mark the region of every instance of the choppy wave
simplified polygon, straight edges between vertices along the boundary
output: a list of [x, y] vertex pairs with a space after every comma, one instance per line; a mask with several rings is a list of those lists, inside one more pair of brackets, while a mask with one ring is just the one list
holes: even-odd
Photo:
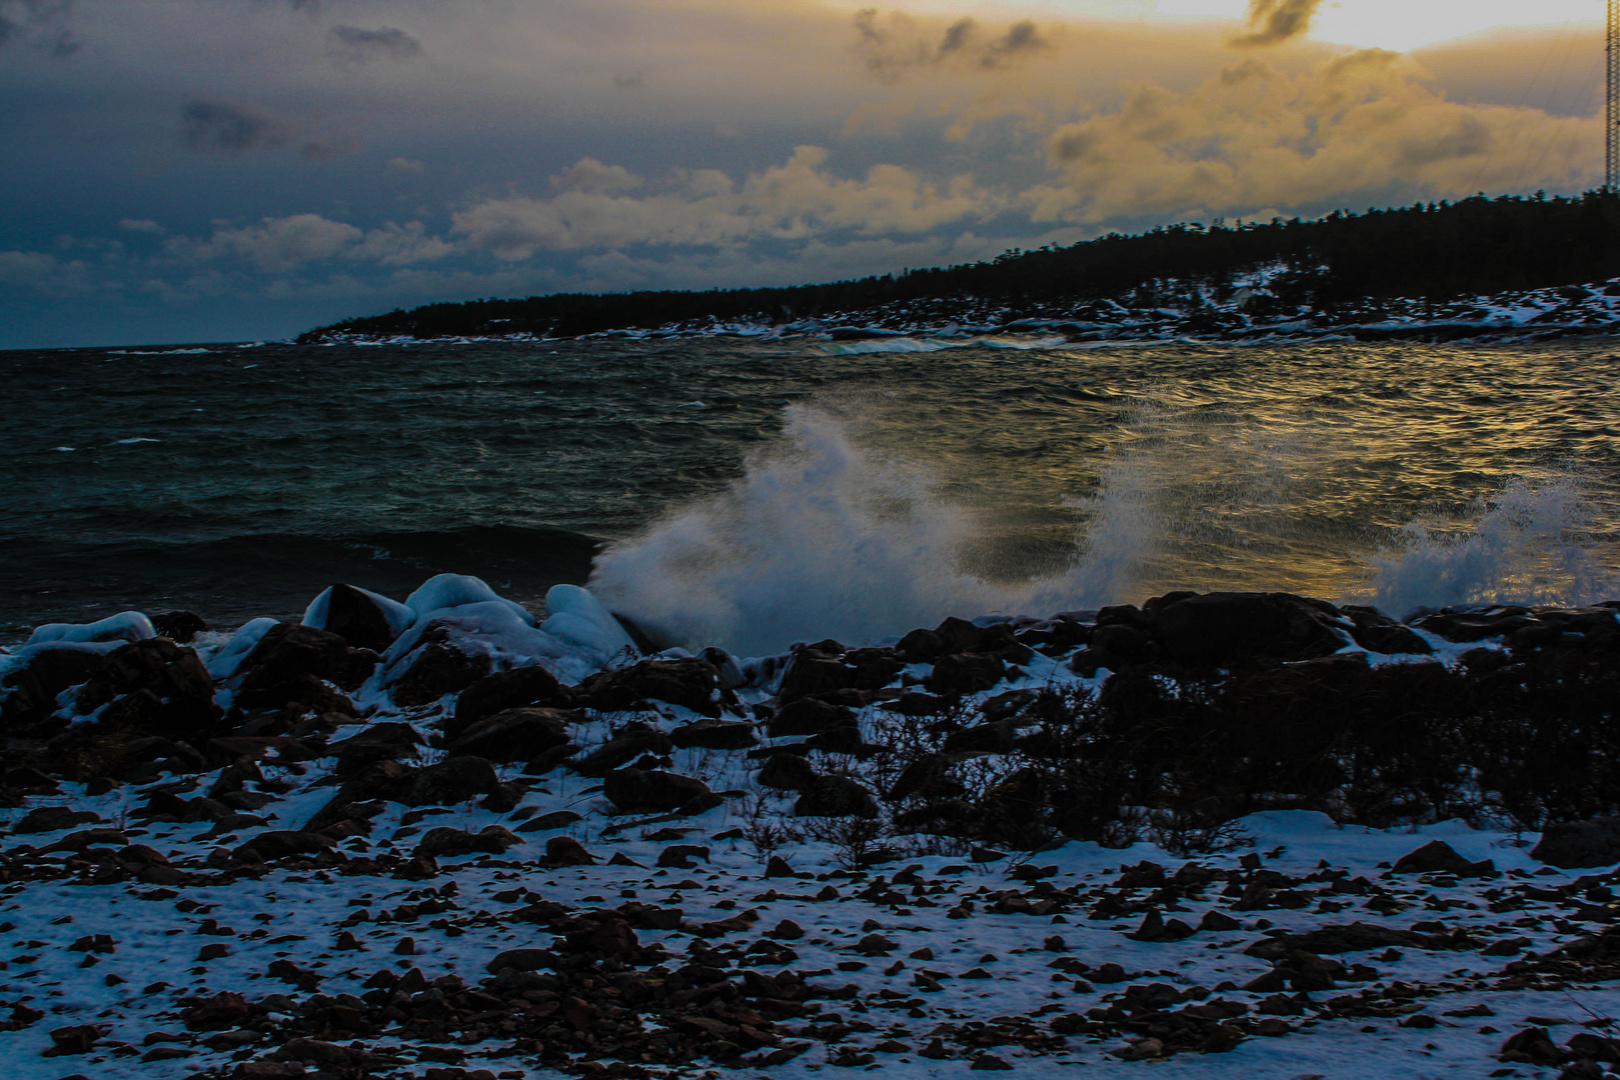
[[[1278, 442], [1193, 446], [1175, 413], [1143, 409], [1136, 426], [1155, 435], [1148, 446], [1123, 450], [1104, 464], [1095, 491], [1072, 502], [1079, 522], [1063, 569], [1018, 580], [967, 571], [995, 516], [993, 507], [955, 504], [941, 497], [942, 480], [914, 464], [859, 444], [844, 421], [811, 407], [790, 408], [781, 441], [751, 458], [744, 476], [722, 493], [679, 508], [636, 535], [611, 544], [597, 560], [590, 587], [614, 608], [688, 645], [719, 643], [744, 654], [774, 653], [792, 642], [831, 636], [847, 642], [876, 641], [950, 616], [1033, 615], [1135, 601], [1166, 588], [1300, 589], [1273, 564], [1200, 566], [1187, 554], [1216, 531], [1226, 552], [1235, 543], [1287, 551], [1309, 527], [1290, 518], [1290, 485], [1309, 453]], [[1416, 608], [1486, 602], [1578, 604], [1604, 598], [1616, 583], [1609, 563], [1614, 547], [1593, 534], [1592, 493], [1567, 471], [1539, 480], [1514, 476], [1444, 530], [1423, 519], [1369, 538], [1342, 533], [1316, 539], [1340, 547], [1337, 586], [1311, 590], [1344, 601], [1370, 602], [1396, 615]], [[1219, 476], [1231, 468], [1244, 474], [1234, 483], [1186, 484], [1188, 473]]]

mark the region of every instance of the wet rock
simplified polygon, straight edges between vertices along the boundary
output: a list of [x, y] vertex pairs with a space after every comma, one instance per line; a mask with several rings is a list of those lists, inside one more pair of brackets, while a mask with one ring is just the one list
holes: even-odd
[[[389, 692], [394, 701], [401, 706], [412, 707], [430, 703], [448, 694], [462, 691], [490, 673], [491, 659], [485, 654], [470, 655], [448, 641], [445, 633], [444, 640], [430, 640], [409, 655], [407, 665], [390, 681]], [[423, 632], [424, 639], [431, 637], [434, 627]]]
[[860, 671], [854, 667], [846, 665], [838, 659], [843, 647], [839, 647], [825, 651], [814, 647], [801, 647], [794, 652], [782, 677], [777, 696], [780, 702], [791, 703], [803, 698], [845, 689], [854, 689], [860, 677]]
[[546, 668], [535, 665], [486, 675], [465, 688], [457, 698], [453, 720], [445, 721], [444, 732], [447, 739], [454, 739], [470, 726], [485, 718], [510, 709], [531, 707], [560, 708], [570, 704], [569, 696], [555, 677]]
[[324, 714], [335, 713], [348, 718], [356, 717], [359, 711], [345, 694], [313, 675], [305, 673], [280, 682], [264, 684], [249, 678], [237, 695], [235, 705], [240, 710], [282, 710], [304, 714]]
[[1225, 664], [1257, 657], [1291, 661], [1304, 660], [1332, 654], [1349, 643], [1338, 625], [1340, 611], [1326, 602], [1286, 593], [1219, 592], [1185, 597], [1154, 610], [1154, 633], [1169, 659], [1188, 664]]
[[1538, 621], [1529, 608], [1516, 606], [1491, 606], [1472, 610], [1447, 609], [1414, 620], [1412, 625], [1455, 643], [1468, 643], [1502, 636], [1534, 625]]
[[102, 653], [64, 646], [52, 648], [43, 648], [33, 653], [20, 665], [7, 673], [0, 688], [9, 688], [0, 702], [0, 718], [9, 723], [41, 719], [56, 711], [58, 695], [71, 687], [86, 683], [104, 666], [108, 658]]
[[754, 724], [744, 721], [705, 718], [699, 721], [679, 727], [669, 733], [672, 743], [678, 748], [697, 748], [717, 750], [742, 750], [751, 748], [758, 743]]
[[488, 825], [477, 834], [449, 827], [437, 827], [430, 830], [416, 847], [415, 854], [419, 856], [450, 857], [477, 853], [502, 854], [511, 846], [521, 843], [521, 839], [501, 825]]
[[1434, 840], [1404, 855], [1394, 863], [1393, 873], [1423, 873], [1444, 872], [1462, 876], [1479, 876], [1496, 872], [1492, 860], [1469, 862], [1443, 841]]
[[608, 773], [604, 783], [604, 794], [620, 810], [626, 812], [647, 812], [672, 811], [705, 799], [712, 794], [707, 785], [697, 779], [666, 771], [627, 768]]
[[605, 711], [618, 711], [643, 707], [646, 701], [657, 700], [684, 707], [706, 716], [718, 717], [721, 711], [719, 674], [711, 664], [698, 657], [665, 660], [643, 660], [629, 668], [589, 676], [579, 688], [589, 699], [592, 707]]
[[122, 645], [107, 656], [106, 661], [81, 688], [76, 697], [77, 710], [88, 713], [105, 706], [102, 722], [123, 724], [144, 733], [188, 736], [208, 731], [217, 725], [223, 713], [213, 700], [214, 683], [194, 649], [175, 644], [167, 638], [154, 638]]
[[307, 676], [335, 684], [345, 690], [354, 691], [372, 674], [378, 659], [374, 653], [354, 648], [338, 634], [293, 623], [282, 623], [268, 630], [238, 667], [240, 686], [244, 692], [266, 690]]
[[877, 816], [877, 805], [871, 793], [854, 778], [842, 776], [824, 776], [802, 793], [795, 803], [794, 814], [801, 817], [850, 817], [873, 818]]
[[1386, 654], [1431, 654], [1433, 649], [1426, 640], [1406, 626], [1370, 607], [1345, 604], [1340, 610], [1351, 618], [1353, 626], [1350, 632], [1355, 643], [1368, 651]]
[[1551, 866], [1568, 869], [1607, 866], [1620, 862], [1620, 818], [1609, 817], [1579, 822], [1547, 825], [1530, 856]]
[[452, 754], [468, 754], [501, 763], [525, 761], [537, 758], [549, 751], [569, 744], [571, 722], [579, 719], [578, 714], [556, 709], [524, 707], [506, 710], [480, 720], [464, 729], [447, 746]]

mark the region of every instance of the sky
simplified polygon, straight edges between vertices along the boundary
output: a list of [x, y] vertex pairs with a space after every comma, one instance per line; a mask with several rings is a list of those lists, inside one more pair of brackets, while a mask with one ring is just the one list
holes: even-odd
[[1176, 221], [1251, 220], [1512, 192], [1576, 193], [1602, 183], [1603, 4], [1588, 0], [1048, 0], [908, 0], [876, 6], [797, 0], [0, 0], [0, 349], [279, 339], [335, 320], [439, 301], [549, 293], [794, 284], [958, 263]]

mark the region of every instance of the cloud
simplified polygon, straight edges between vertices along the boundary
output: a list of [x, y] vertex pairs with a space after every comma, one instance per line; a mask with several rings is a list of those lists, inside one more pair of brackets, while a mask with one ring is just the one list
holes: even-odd
[[70, 30], [60, 25], [71, 15], [72, 0], [0, 0], [0, 47], [42, 34], [46, 35], [37, 42], [47, 52], [56, 57], [66, 57], [78, 52], [84, 42]]
[[940, 34], [936, 21], [922, 21], [898, 11], [883, 17], [875, 7], [858, 11], [853, 20], [857, 36], [855, 48], [870, 70], [890, 78], [906, 68], [952, 65], [994, 69], [1050, 47], [1051, 43], [1034, 22], [1027, 19], [1013, 23], [1003, 33], [986, 32], [975, 19], [966, 17], [950, 22]]
[[611, 193], [632, 190], [643, 185], [643, 179], [621, 166], [605, 165], [593, 158], [587, 156], [563, 172], [551, 178], [550, 183], [556, 190]]
[[456, 250], [453, 244], [427, 235], [421, 221], [400, 225], [392, 222], [367, 232], [347, 223], [333, 221], [313, 212], [277, 218], [265, 218], [257, 226], [217, 228], [207, 241], [176, 237], [165, 246], [171, 256], [187, 262], [204, 262], [227, 257], [241, 258], [263, 272], [280, 274], [296, 270], [314, 262], [338, 258], [369, 261], [386, 266], [403, 266], [442, 258]]
[[360, 64], [376, 59], [409, 60], [422, 56], [425, 50], [419, 41], [404, 31], [391, 27], [367, 29], [346, 25], [335, 25], [328, 31], [329, 55], [344, 62]]
[[123, 219], [118, 223], [120, 229], [131, 232], [155, 234], [165, 232], [164, 227], [155, 221], [147, 219]]
[[1307, 32], [1322, 0], [1250, 0], [1247, 16], [1249, 32], [1231, 39], [1231, 44], [1236, 47], [1246, 48], [1276, 45]]
[[181, 143], [193, 151], [236, 155], [259, 149], [280, 147], [294, 140], [297, 132], [256, 106], [214, 99], [194, 99], [184, 104], [181, 110]]
[[0, 284], [29, 287], [44, 293], [83, 292], [92, 288], [90, 269], [85, 263], [75, 260], [65, 262], [48, 253], [13, 250], [0, 251]]
[[389, 159], [386, 165], [387, 171], [394, 173], [422, 173], [425, 167], [423, 161], [400, 156]]
[[362, 141], [354, 133], [339, 130], [312, 134], [299, 126], [284, 121], [255, 105], [216, 99], [197, 98], [185, 103], [181, 111], [180, 141], [185, 148], [198, 152], [232, 156], [299, 143], [301, 155], [310, 161], [327, 161], [358, 149]]
[[1464, 196], [1480, 190], [1510, 190], [1539, 185], [1561, 190], [1580, 189], [1598, 179], [1601, 122], [1596, 117], [1555, 125], [1538, 109], [1452, 102], [1401, 55], [1363, 49], [1293, 76], [1250, 59], [1187, 91], [1177, 92], [1149, 82], [1140, 85], [1119, 108], [1057, 127], [1047, 139], [1048, 161], [1061, 178], [1028, 191], [1036, 221], [1100, 222], [1119, 217], [1185, 218], [1279, 207], [1328, 206], [1365, 198]]
[[785, 163], [748, 176], [740, 183], [718, 169], [683, 172], [661, 190], [634, 198], [618, 193], [642, 186], [640, 179], [620, 168], [585, 159], [552, 181], [561, 193], [549, 199], [514, 197], [488, 200], [453, 215], [452, 233], [466, 237], [469, 246], [508, 261], [524, 260], [538, 250], [612, 249], [638, 245], [731, 246], [758, 239], [803, 240], [822, 233], [847, 230], [860, 234], [923, 233], [950, 223], [995, 212], [1000, 202], [962, 175], [940, 187], [897, 165], [877, 165], [861, 179], [839, 179], [823, 169], [828, 151], [815, 146], [799, 146]]

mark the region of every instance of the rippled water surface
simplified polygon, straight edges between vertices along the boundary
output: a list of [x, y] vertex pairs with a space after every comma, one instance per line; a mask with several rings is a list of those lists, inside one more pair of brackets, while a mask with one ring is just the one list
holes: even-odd
[[588, 573], [596, 537], [613, 542], [598, 562], [597, 586], [621, 608], [681, 632], [762, 648], [850, 613], [845, 635], [893, 634], [939, 614], [1086, 607], [1179, 587], [1287, 588], [1335, 598], [1370, 597], [1387, 608], [1498, 597], [1575, 600], [1607, 595], [1615, 566], [1620, 418], [1613, 343], [1046, 347], [830, 355], [816, 343], [696, 340], [431, 346], [86, 350], [0, 354], [6, 393], [0, 435], [0, 637], [47, 619], [82, 619], [128, 607], [188, 607], [222, 624], [256, 614], [287, 614], [335, 578], [400, 594], [440, 568], [480, 574], [524, 600]]

